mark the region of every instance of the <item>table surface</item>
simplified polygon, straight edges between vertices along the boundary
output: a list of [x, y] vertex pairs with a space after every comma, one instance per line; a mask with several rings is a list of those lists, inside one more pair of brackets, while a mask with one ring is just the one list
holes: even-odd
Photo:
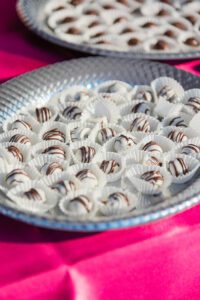
[[[53, 231], [37, 228], [0, 216], [0, 299], [56, 300], [65, 299], [83, 300], [160, 299], [164, 300], [168, 299], [177, 300], [200, 299], [200, 228], [199, 224], [200, 214], [200, 204], [184, 213], [147, 225], [135, 228], [91, 234]], [[40, 39], [26, 29], [17, 18], [15, 10], [15, 0], [4, 1], [0, 0], [0, 83], [18, 75], [45, 65], [63, 60], [85, 56], [84, 54], [60, 48]], [[178, 67], [192, 72], [196, 74], [200, 73], [200, 61], [186, 61], [184, 62], [168, 62]]]

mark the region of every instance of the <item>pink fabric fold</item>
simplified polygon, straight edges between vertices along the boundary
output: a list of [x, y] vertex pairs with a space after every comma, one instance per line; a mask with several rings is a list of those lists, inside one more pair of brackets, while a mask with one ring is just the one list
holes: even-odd
[[[177, 300], [200, 299], [200, 227], [199, 223], [200, 205], [189, 210], [169, 218], [150, 224], [135, 228], [90, 234], [84, 233], [59, 232], [37, 228], [0, 216], [0, 299], [54, 300], [58, 299], [77, 300], [107, 300], [136, 299], [144, 300], [148, 299]], [[26, 29], [17, 18], [15, 11], [15, 0], [4, 1], [0, 0], [0, 83], [13, 77], [51, 63], [81, 56], [82, 54], [60, 48], [40, 39]], [[192, 72], [198, 75], [200, 71], [200, 60], [175, 63], [178, 68]]]

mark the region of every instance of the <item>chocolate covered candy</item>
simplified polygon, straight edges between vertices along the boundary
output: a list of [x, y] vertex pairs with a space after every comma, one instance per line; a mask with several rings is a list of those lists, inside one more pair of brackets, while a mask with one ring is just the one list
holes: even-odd
[[38, 202], [43, 202], [45, 199], [45, 194], [41, 189], [31, 188], [31, 189], [25, 192], [24, 193], [25, 198], [26, 198], [31, 201]]
[[196, 113], [200, 112], [200, 98], [198, 97], [193, 97], [189, 98], [186, 104], [186, 106], [190, 107], [195, 113]]
[[30, 180], [30, 177], [27, 172], [22, 169], [16, 168], [18, 169], [15, 169], [8, 173], [5, 179], [6, 183], [8, 184], [6, 185], [12, 186], [16, 186], [18, 184], [23, 183]]
[[65, 142], [65, 134], [62, 132], [57, 128], [54, 128], [50, 130], [43, 134], [42, 139], [45, 140], [50, 140], [48, 141], [55, 140], [61, 142]]
[[66, 195], [67, 193], [71, 191], [75, 191], [76, 190], [76, 186], [74, 182], [71, 180], [65, 180], [63, 181], [64, 180], [57, 182], [50, 187], [55, 190], [62, 195]]
[[63, 112], [62, 115], [69, 120], [79, 120], [81, 118], [82, 112], [82, 111], [78, 106], [74, 105], [70, 105], [66, 107]]
[[39, 123], [43, 123], [48, 121], [52, 118], [52, 114], [51, 110], [47, 107], [42, 107], [40, 108], [36, 108], [35, 112], [37, 120]]
[[82, 162], [83, 163], [87, 163], [91, 162], [91, 161], [95, 155], [96, 153], [96, 151], [94, 147], [88, 146], [84, 146], [80, 147], [80, 148], [76, 150], [75, 155], [78, 161]]
[[152, 93], [151, 91], [143, 90], [145, 91], [140, 90], [142, 91], [137, 92], [135, 96], [134, 97], [135, 99], [140, 100], [144, 100], [150, 102], [154, 102], [154, 98]]
[[191, 143], [192, 144], [189, 144], [185, 146], [182, 147], [181, 152], [182, 154], [189, 155], [196, 154], [200, 152], [200, 147], [196, 145]]
[[145, 164], [143, 165], [152, 166], [162, 166], [162, 162], [158, 158], [154, 156], [149, 156], [151, 157], [146, 157], [143, 162]]
[[161, 39], [159, 40], [154, 44], [151, 46], [152, 49], [157, 50], [169, 50], [170, 48], [169, 44], [163, 39], [162, 41]]
[[136, 146], [136, 140], [134, 138], [124, 135], [126, 134], [122, 134], [120, 135], [116, 138], [114, 142], [113, 147], [116, 152], [119, 152], [128, 150], [134, 146], [135, 144]]
[[66, 157], [66, 154], [64, 148], [60, 146], [54, 145], [56, 146], [51, 146], [45, 149], [42, 153], [42, 154], [46, 154], [57, 157], [63, 159], [67, 158]]
[[19, 161], [22, 162], [23, 162], [23, 155], [20, 150], [20, 149], [15, 146], [11, 145], [12, 146], [9, 146], [6, 148], [9, 153], [15, 158]]
[[140, 39], [133, 37], [134, 38], [130, 38], [127, 42], [128, 45], [131, 46], [136, 46], [140, 44], [141, 43]]
[[178, 143], [181, 142], [185, 141], [187, 140], [187, 136], [183, 133], [185, 132], [179, 131], [174, 130], [170, 132], [169, 133], [167, 137], [173, 141]]
[[90, 187], [94, 187], [98, 185], [98, 180], [94, 173], [89, 169], [84, 169], [80, 171], [76, 174], [76, 177], [83, 183], [87, 186]]
[[145, 151], [147, 151], [153, 153], [159, 153], [159, 154], [163, 152], [163, 151], [160, 145], [154, 141], [151, 141], [147, 143], [143, 146], [142, 150]]
[[167, 101], [172, 103], [176, 103], [177, 101], [177, 97], [178, 97], [176, 93], [173, 89], [173, 88], [167, 85], [163, 87], [162, 87], [158, 93], [158, 97], [163, 99]]
[[133, 106], [131, 110], [132, 113], [141, 113], [148, 114], [149, 116], [150, 112], [150, 108], [149, 105], [145, 102], [141, 102], [139, 103], [138, 103], [134, 105]]
[[100, 165], [100, 169], [106, 174], [113, 174], [119, 171], [120, 165], [116, 160], [103, 160], [101, 164]]
[[177, 158], [173, 160], [168, 163], [168, 168], [169, 172], [173, 175], [171, 176], [176, 176], [176, 177], [184, 175], [188, 173], [189, 171], [188, 167], [184, 159], [182, 158]]
[[57, 162], [52, 162], [50, 163], [45, 163], [40, 170], [40, 173], [43, 175], [50, 175], [58, 173], [60, 173], [64, 170], [61, 164]]
[[83, 195], [80, 195], [70, 200], [69, 201], [66, 206], [66, 209], [71, 212], [73, 213], [82, 215], [90, 213], [92, 209], [93, 205], [91, 201], [87, 196]]
[[9, 142], [18, 143], [29, 145], [31, 145], [31, 143], [30, 139], [26, 136], [22, 134], [17, 134], [13, 135], [10, 139]]
[[130, 131], [137, 131], [146, 132], [150, 132], [150, 125], [148, 121], [143, 117], [138, 117], [134, 119], [130, 126]]
[[161, 171], [152, 170], [154, 171], [148, 171], [142, 174], [140, 178], [143, 180], [144, 180], [155, 186], [159, 186], [158, 187], [162, 186], [164, 182], [164, 178], [160, 172]]
[[91, 131], [91, 128], [86, 128], [88, 127], [83, 128], [75, 127], [74, 129], [70, 131], [70, 134], [72, 142], [79, 141], [87, 139]]
[[116, 131], [114, 129], [107, 127], [108, 128], [103, 128], [100, 130], [99, 131], [97, 135], [97, 140], [101, 145], [108, 141], [111, 138], [115, 136], [116, 136]]
[[109, 208], [118, 209], [120, 207], [125, 207], [130, 206], [130, 201], [128, 197], [125, 193], [119, 192], [115, 192], [111, 194], [110, 193], [107, 198], [101, 201], [101, 202], [107, 206], [111, 207]]
[[14, 121], [11, 125], [11, 130], [23, 130], [25, 129], [32, 130], [32, 128], [31, 124], [26, 121], [18, 119]]

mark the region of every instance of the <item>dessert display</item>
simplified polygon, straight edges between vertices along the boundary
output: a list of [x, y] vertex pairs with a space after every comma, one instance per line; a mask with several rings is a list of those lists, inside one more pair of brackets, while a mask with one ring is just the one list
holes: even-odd
[[[198, 1], [190, 1], [186, 0], [180, 1], [175, 1], [147, 0], [141, 1], [133, 0], [121, 1], [113, 0], [108, 3], [104, 0], [97, 1], [89, 0], [76, 1], [66, 0], [62, 0], [56, 1], [52, 0], [47, 2], [44, 8], [43, 15], [44, 21], [49, 30], [60, 39], [72, 43], [79, 44], [102, 49], [127, 52], [170, 53], [176, 53], [200, 50], [200, 33], [199, 29], [200, 19], [200, 5]], [[81, 108], [74, 106], [73, 108], [69, 106], [63, 111], [63, 115], [68, 118], [73, 113], [78, 120], [81, 113]], [[161, 96], [171, 94], [167, 87], [161, 92]], [[43, 116], [41, 111], [39, 118], [42, 120]], [[174, 95], [170, 95], [171, 101], [173, 101]], [[45, 118], [51, 118], [48, 112]]]
[[[168, 77], [161, 77], [152, 81], [149, 86], [139, 85], [132, 86], [124, 82], [116, 80], [101, 82], [92, 89], [81, 86], [70, 86], [52, 97], [45, 105], [24, 108], [3, 123], [0, 136], [0, 156], [1, 162], [0, 189], [5, 192], [12, 203], [22, 210], [42, 214], [50, 213], [59, 215], [65, 218], [97, 218], [119, 216], [130, 213], [137, 209], [142, 196], [149, 197], [159, 195], [164, 198], [168, 197], [170, 189], [188, 182], [194, 177], [200, 165], [200, 136], [199, 132], [200, 116], [200, 109], [199, 100], [200, 90], [196, 89], [185, 91], [177, 81]], [[143, 28], [158, 26], [156, 22], [149, 21]], [[165, 10], [161, 14], [171, 13], [172, 9]]]

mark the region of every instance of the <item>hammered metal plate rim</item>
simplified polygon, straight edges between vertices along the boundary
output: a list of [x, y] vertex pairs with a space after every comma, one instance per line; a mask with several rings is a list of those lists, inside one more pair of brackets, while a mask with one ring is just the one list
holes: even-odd
[[[4, 215], [23, 222], [42, 227], [53, 229], [76, 231], [101, 231], [111, 229], [116, 229], [140, 225], [152, 222], [165, 217], [176, 214], [193, 206], [200, 203], [200, 193], [198, 192], [191, 197], [190, 196], [175, 203], [170, 203], [170, 200], [168, 206], [164, 200], [164, 202], [146, 209], [142, 212], [139, 211], [140, 214], [133, 216], [127, 216], [120, 219], [107, 220], [103, 219], [96, 221], [78, 221], [60, 220], [53, 218], [38, 216], [29, 213], [16, 210], [4, 204], [0, 203], [0, 212]], [[9, 104], [4, 104], [2, 100], [10, 101], [11, 103], [16, 101], [18, 95], [17, 92], [20, 91], [22, 97], [27, 91], [26, 83], [29, 86], [32, 80], [37, 78], [38, 84], [44, 86], [44, 91], [49, 83], [47, 78], [61, 69], [63, 67], [62, 73], [66, 67], [66, 69], [74, 68], [75, 74], [80, 67], [86, 65], [88, 70], [90, 65], [94, 69], [95, 64], [104, 65], [109, 69], [109, 66], [116, 65], [123, 67], [144, 64], [147, 69], [153, 68], [159, 70], [170, 70], [177, 73], [180, 78], [188, 76], [189, 82], [193, 82], [195, 78], [199, 85], [200, 81], [197, 76], [188, 73], [174, 68], [164, 64], [153, 62], [121, 59], [96, 57], [88, 57], [64, 62], [51, 65], [33, 71], [17, 77], [8, 81], [0, 86], [0, 91], [2, 108], [0, 110], [0, 115], [3, 120], [7, 117], [3, 115], [4, 111], [7, 115], [5, 108], [9, 107]], [[98, 78], [98, 69], [95, 74]], [[59, 72], [58, 77], [62, 75]], [[48, 76], [44, 77], [46, 73]]]

